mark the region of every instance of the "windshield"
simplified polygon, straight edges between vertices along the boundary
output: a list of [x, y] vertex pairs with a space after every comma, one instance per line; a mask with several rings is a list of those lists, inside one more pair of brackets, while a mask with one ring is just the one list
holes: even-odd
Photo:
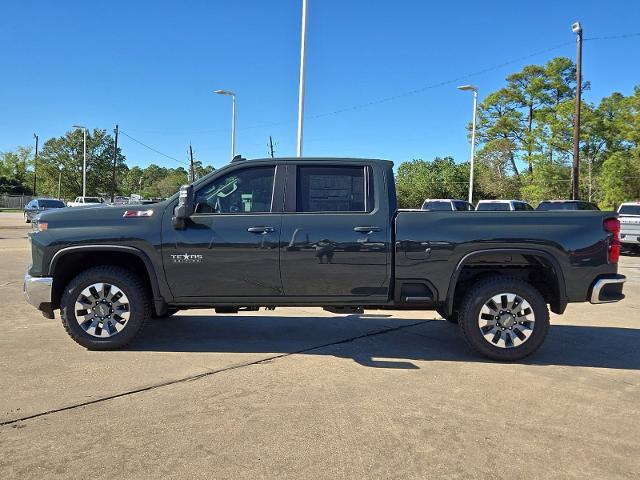
[[477, 211], [509, 211], [510, 207], [508, 203], [490, 202], [492, 203], [479, 203], [477, 207]]
[[84, 203], [103, 203], [103, 201], [101, 198], [95, 197], [84, 197]]
[[40, 207], [45, 208], [61, 208], [65, 207], [65, 205], [62, 201], [56, 200], [39, 200], [38, 203]]
[[623, 215], [640, 215], [640, 205], [622, 205], [617, 212]]
[[426, 201], [422, 206], [422, 210], [430, 210], [443, 211], [441, 210], [451, 211], [452, 209], [451, 203], [447, 201]]

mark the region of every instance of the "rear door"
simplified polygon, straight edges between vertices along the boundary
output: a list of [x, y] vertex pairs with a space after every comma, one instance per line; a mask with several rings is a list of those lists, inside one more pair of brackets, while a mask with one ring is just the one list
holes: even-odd
[[311, 300], [320, 297], [341, 300], [369, 302], [385, 301], [389, 294], [391, 225], [387, 190], [382, 168], [374, 162], [370, 164], [342, 162], [334, 164], [325, 162], [315, 164], [311, 162], [288, 166], [284, 212], [282, 224], [280, 267], [285, 296]]

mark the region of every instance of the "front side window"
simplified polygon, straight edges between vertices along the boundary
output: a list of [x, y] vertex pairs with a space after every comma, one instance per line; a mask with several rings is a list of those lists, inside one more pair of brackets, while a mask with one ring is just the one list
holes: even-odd
[[373, 210], [372, 189], [367, 180], [366, 167], [360, 166], [298, 166], [296, 210], [300, 212], [369, 212]]
[[234, 171], [216, 179], [198, 192], [196, 196], [196, 213], [215, 214], [231, 214], [264, 213], [271, 211], [275, 167], [270, 166], [266, 167], [252, 167]]

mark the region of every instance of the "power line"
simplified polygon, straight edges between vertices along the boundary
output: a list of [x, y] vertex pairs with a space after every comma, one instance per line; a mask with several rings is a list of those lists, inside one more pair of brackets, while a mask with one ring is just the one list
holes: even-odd
[[[318, 114], [307, 116], [307, 119], [318, 119], [381, 104], [417, 94], [433, 89], [456, 83], [469, 78], [491, 72], [536, 56], [555, 51], [567, 46], [576, 43], [572, 40], [557, 45], [540, 50], [470, 73], [446, 80], [427, 85], [411, 90], [369, 101]], [[622, 39], [640, 37], [640, 32], [609, 36], [584, 38], [585, 41], [593, 41]], [[237, 128], [237, 130], [247, 130], [292, 124], [297, 122], [294, 120], [284, 121], [259, 124]], [[158, 154], [182, 164], [189, 166], [187, 162], [182, 161], [157, 150], [132, 137], [123, 131], [119, 132], [143, 146]], [[216, 130], [203, 130], [197, 133], [208, 133], [222, 131], [220, 128]]]
[[637, 33], [631, 33], [611, 36], [593, 37], [585, 38], [583, 39], [584, 41], [603, 40], [622, 39], [627, 38], [640, 37], [640, 32], [635, 32]]
[[119, 133], [124, 135], [135, 142], [156, 153], [167, 158], [182, 164], [189, 166], [189, 163], [180, 160], [176, 158], [166, 154], [152, 147], [133, 137], [128, 134], [122, 130], [119, 130]]

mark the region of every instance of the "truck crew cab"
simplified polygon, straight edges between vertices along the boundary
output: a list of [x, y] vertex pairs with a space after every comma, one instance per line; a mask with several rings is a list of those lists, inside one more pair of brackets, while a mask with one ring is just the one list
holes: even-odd
[[367, 308], [437, 310], [449, 321], [460, 324], [462, 335], [473, 348], [489, 358], [508, 361], [521, 359], [535, 351], [542, 343], [549, 327], [549, 310], [561, 314], [569, 302], [605, 303], [621, 300], [625, 277], [617, 273], [619, 223], [614, 212], [488, 212], [398, 211], [392, 162], [379, 160], [310, 158], [236, 161], [185, 187], [166, 201], [146, 206], [113, 206], [97, 209], [74, 209], [43, 213], [33, 220], [32, 264], [25, 277], [25, 294], [29, 302], [53, 319], [53, 310], [60, 309], [63, 324], [72, 339], [89, 350], [119, 349], [131, 341], [150, 317], [168, 315], [180, 309], [213, 307], [228, 314], [242, 307], [319, 306], [338, 312], [359, 312]]

